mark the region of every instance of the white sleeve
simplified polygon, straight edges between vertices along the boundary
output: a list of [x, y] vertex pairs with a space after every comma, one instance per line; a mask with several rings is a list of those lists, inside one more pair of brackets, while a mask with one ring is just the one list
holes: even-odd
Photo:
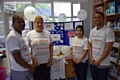
[[88, 39], [86, 37], [84, 44], [84, 50], [88, 50]]
[[20, 52], [20, 48], [19, 39], [15, 38], [17, 37], [12, 36], [12, 38], [11, 36], [7, 42], [7, 44], [6, 44], [8, 48], [11, 53]]
[[50, 43], [52, 43], [52, 38], [50, 33], [49, 39], [50, 37]]
[[110, 28], [107, 32], [106, 37], [106, 42], [114, 42], [115, 40], [115, 34], [113, 30], [111, 29]]
[[73, 45], [74, 38], [70, 37], [69, 40], [70, 44], [70, 48], [72, 48], [72, 43]]
[[91, 36], [92, 32], [91, 30], [89, 37], [89, 42], [92, 42]]
[[29, 33], [30, 35], [29, 31], [26, 36], [27, 40], [30, 41]]
[[30, 41], [30, 32], [28, 32], [26, 36], [26, 37], [28, 41], [30, 46], [31, 46]]
[[46, 31], [47, 34], [50, 41], [50, 43], [52, 43], [52, 39], [51, 35], [49, 31]]

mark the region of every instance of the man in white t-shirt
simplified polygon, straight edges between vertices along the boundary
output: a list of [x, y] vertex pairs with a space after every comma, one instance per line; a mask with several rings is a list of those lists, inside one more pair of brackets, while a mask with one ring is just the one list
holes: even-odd
[[115, 39], [115, 36], [113, 30], [109, 27], [104, 25], [104, 14], [101, 12], [96, 12], [94, 15], [94, 22], [96, 26], [91, 30], [89, 38], [89, 49], [90, 63], [91, 61], [90, 67], [93, 80], [108, 80], [107, 76], [108, 76], [109, 67], [110, 63], [110, 52], [112, 49], [113, 44]]
[[32, 72], [30, 73], [34, 73], [34, 67], [32, 66], [32, 62], [31, 55], [29, 51], [29, 44], [27, 39], [22, 36], [22, 30], [24, 30], [25, 24], [25, 23], [22, 16], [17, 14], [15, 14], [12, 19], [12, 24], [13, 28], [9, 34], [8, 35], [6, 39], [6, 47], [8, 51], [9, 56], [10, 54], [11, 68], [11, 72], [12, 80], [31, 80], [29, 79], [30, 71]]

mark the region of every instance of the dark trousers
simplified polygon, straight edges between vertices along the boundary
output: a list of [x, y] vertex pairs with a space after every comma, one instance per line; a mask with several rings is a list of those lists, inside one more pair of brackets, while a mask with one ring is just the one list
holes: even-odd
[[50, 78], [50, 67], [47, 67], [47, 63], [45, 64], [41, 64], [39, 65], [41, 66], [35, 67], [34, 80], [49, 80]]
[[82, 62], [78, 64], [77, 64], [73, 62], [74, 67], [76, 74], [78, 80], [87, 80], [87, 74], [88, 64], [88, 60], [86, 60], [86, 63], [82, 63]]
[[99, 68], [95, 66], [90, 64], [91, 73], [93, 80], [108, 80], [108, 78], [107, 75], [108, 77], [109, 67], [103, 68]]

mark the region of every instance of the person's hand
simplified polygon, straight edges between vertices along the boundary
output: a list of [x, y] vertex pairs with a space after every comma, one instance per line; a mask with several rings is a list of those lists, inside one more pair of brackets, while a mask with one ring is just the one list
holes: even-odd
[[90, 58], [91, 63], [94, 64], [95, 60], [92, 58]]
[[51, 57], [48, 61], [47, 66], [48, 67], [50, 67], [52, 64], [52, 59]]
[[74, 58], [72, 58], [75, 63], [76, 63], [77, 59], [73, 57]]
[[35, 71], [34, 65], [32, 63], [30, 66], [30, 72], [33, 74]]
[[77, 59], [73, 56], [75, 55], [72, 55], [72, 58], [75, 63]]
[[77, 61], [74, 63], [78, 64], [82, 61], [78, 60], [75, 60]]
[[92, 64], [96, 66], [96, 67], [100, 65], [101, 61], [99, 60], [97, 60]]
[[35, 67], [39, 66], [38, 61], [34, 59], [33, 62], [33, 63]]

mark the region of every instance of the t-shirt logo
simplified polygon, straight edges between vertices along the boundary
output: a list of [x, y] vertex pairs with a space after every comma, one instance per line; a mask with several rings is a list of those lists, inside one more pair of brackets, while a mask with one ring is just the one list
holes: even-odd
[[34, 46], [42, 45], [46, 45], [48, 42], [48, 40], [36, 40], [32, 43], [34, 43]]
[[34, 43], [34, 45], [38, 45], [39, 44], [39, 40], [36, 40]]
[[22, 51], [27, 51], [28, 49], [28, 48], [25, 44], [22, 48]]

